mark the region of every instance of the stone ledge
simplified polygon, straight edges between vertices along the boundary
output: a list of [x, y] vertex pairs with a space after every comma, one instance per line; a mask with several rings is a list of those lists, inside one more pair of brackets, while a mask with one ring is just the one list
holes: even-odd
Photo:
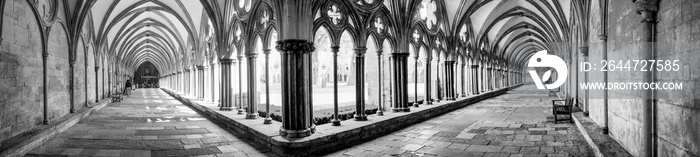
[[32, 150], [40, 146], [57, 135], [76, 124], [96, 111], [98, 111], [112, 101], [109, 99], [103, 99], [103, 100], [93, 104], [93, 107], [83, 108], [72, 114], [68, 114], [52, 121], [49, 125], [44, 125], [38, 126], [30, 130], [13, 137], [2, 142], [0, 149], [0, 156], [22, 156]]
[[217, 105], [181, 96], [166, 89], [162, 90], [194, 109], [219, 125], [228, 129], [236, 135], [243, 138], [247, 138], [257, 143], [267, 147], [277, 154], [284, 156], [298, 156], [321, 155], [349, 147], [390, 133], [412, 125], [455, 110], [483, 100], [497, 96], [505, 93], [509, 90], [521, 86], [516, 85], [510, 87], [480, 94], [475, 96], [471, 96], [460, 98], [454, 101], [445, 101], [437, 103], [433, 105], [422, 105], [418, 108], [411, 108], [411, 112], [407, 113], [399, 113], [385, 112], [384, 116], [369, 115], [367, 121], [357, 121], [349, 120], [343, 121], [341, 126], [332, 126], [329, 124], [320, 125], [316, 127], [316, 133], [312, 134], [311, 136], [299, 139], [289, 139], [278, 135], [281, 123], [273, 121], [273, 124], [263, 124], [263, 119], [245, 119], [245, 115], [239, 115], [234, 111], [219, 111]]
[[573, 114], [573, 118], [579, 131], [581, 132], [585, 139], [587, 143], [591, 148], [596, 156], [599, 157], [611, 156], [620, 157], [632, 157], [632, 155], [626, 150], [616, 141], [611, 137], [607, 135], [603, 134], [602, 128], [597, 125], [593, 120], [588, 117], [583, 116], [583, 112], [577, 112]]

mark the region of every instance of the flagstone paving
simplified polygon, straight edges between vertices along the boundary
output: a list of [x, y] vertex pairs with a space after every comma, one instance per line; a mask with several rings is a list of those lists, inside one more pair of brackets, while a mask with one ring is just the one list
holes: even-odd
[[162, 156], [276, 156], [268, 150], [241, 140], [168, 95], [159, 89], [139, 89], [132, 92], [130, 96], [125, 98], [122, 102], [109, 104], [99, 111], [93, 114], [36, 149], [32, 150], [27, 156], [132, 156], [139, 157]]
[[329, 154], [329, 156], [455, 156], [516, 157], [545, 156], [549, 157], [560, 156], [592, 156], [593, 154], [580, 133], [574, 123], [563, 123], [555, 124], [548, 119], [551, 114], [551, 100], [546, 91], [537, 90], [534, 85], [526, 85], [510, 91], [506, 94], [471, 105], [379, 138], [344, 150]]

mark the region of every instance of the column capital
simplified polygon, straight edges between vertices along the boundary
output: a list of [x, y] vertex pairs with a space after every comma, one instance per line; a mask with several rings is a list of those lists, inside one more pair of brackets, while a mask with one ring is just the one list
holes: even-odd
[[42, 55], [43, 59], [47, 59], [49, 55], [48, 53], [42, 53]]
[[394, 57], [407, 57], [411, 54], [407, 53], [402, 53], [398, 52], [400, 53], [391, 53], [391, 56]]
[[607, 34], [599, 34], [598, 37], [599, 40], [607, 41]]
[[580, 52], [581, 52], [584, 57], [588, 57], [589, 51], [589, 47], [587, 46], [582, 46], [584, 47], [579, 47]]
[[186, 68], [185, 70], [184, 68], [184, 72], [190, 72], [190, 69]]
[[271, 50], [272, 49], [267, 48], [265, 49], [263, 49], [263, 54], [268, 55], [270, 54]]
[[352, 49], [355, 51], [355, 56], [358, 57], [364, 57], [366, 53], [367, 48], [365, 47], [360, 47]]
[[655, 15], [657, 11], [658, 13], [658, 0], [633, 0], [636, 6], [637, 12], [637, 13], [642, 15], [643, 17], [642, 21], [640, 22], [648, 22], [655, 23], [656, 21], [656, 17]]
[[277, 41], [277, 44], [276, 49], [283, 52], [284, 53], [309, 53], [315, 50], [314, 43], [310, 41], [306, 40], [296, 39], [286, 39], [288, 40], [283, 40]]
[[478, 65], [471, 65], [471, 68], [478, 68], [480, 66]]
[[206, 66], [200, 65], [196, 67], [198, 71], [199, 70], [203, 70], [206, 69]]
[[245, 54], [247, 58], [252, 59], [253, 59], [257, 58], [258, 54], [256, 53], [247, 53]]
[[224, 59], [219, 59], [219, 63], [223, 65], [234, 63], [235, 61], [234, 59], [226, 58]]
[[97, 66], [95, 67], [95, 71], [97, 71], [101, 68], [98, 66]]

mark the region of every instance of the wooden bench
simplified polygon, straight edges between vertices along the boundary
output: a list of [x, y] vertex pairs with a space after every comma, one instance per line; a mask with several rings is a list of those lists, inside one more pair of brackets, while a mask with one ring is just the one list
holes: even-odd
[[[573, 121], [572, 115], [573, 109], [573, 98], [571, 98], [571, 96], [567, 94], [567, 95], [564, 100], [552, 100], [553, 110], [554, 120], [555, 124], [560, 121], [568, 121], [572, 123]], [[569, 118], [567, 118], [559, 119], [564, 115]], [[557, 102], [563, 102], [563, 104], [561, 103], [557, 104]]]

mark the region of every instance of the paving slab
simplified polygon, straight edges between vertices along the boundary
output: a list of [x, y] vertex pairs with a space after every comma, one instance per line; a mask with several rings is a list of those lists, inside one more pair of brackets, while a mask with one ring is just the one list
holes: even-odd
[[[378, 152], [383, 156], [503, 156], [507, 157], [542, 156], [591, 156], [590, 148], [585, 144], [585, 140], [574, 124], [567, 123], [561, 124], [554, 124], [551, 120], [551, 98], [546, 91], [537, 90], [534, 85], [524, 85], [497, 97], [485, 100], [417, 124], [385, 136], [366, 142], [360, 145], [375, 145], [389, 148]], [[362, 156], [364, 149], [349, 148], [338, 152], [352, 152], [350, 153], [331, 153], [330, 156]]]
[[265, 156], [270, 151], [261, 147], [257, 147], [245, 140], [233, 135], [159, 89], [137, 89], [121, 102], [108, 104], [103, 108], [78, 123], [27, 154], [27, 156], [118, 156], [139, 157], [162, 156]]

